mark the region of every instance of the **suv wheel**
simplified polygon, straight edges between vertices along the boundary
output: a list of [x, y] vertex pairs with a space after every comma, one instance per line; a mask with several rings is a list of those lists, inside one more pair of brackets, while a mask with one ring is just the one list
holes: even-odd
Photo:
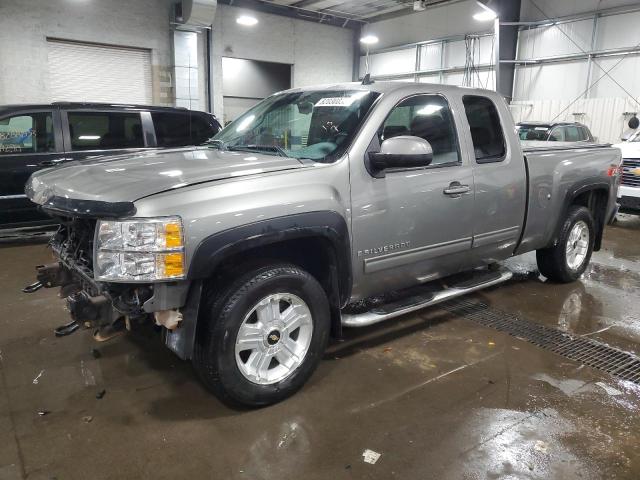
[[243, 276], [218, 295], [209, 292], [200, 321], [193, 361], [196, 370], [203, 383], [221, 399], [227, 403], [260, 406], [276, 403], [293, 394], [308, 380], [320, 361], [328, 340], [330, 328], [330, 318], [328, 301], [324, 290], [310, 274], [293, 265], [275, 265], [256, 269]]
[[571, 206], [562, 226], [558, 241], [553, 247], [537, 250], [537, 262], [540, 272], [546, 277], [553, 281], [567, 283], [577, 280], [585, 271], [589, 263], [594, 247], [594, 223], [591, 213], [587, 208], [579, 206]]

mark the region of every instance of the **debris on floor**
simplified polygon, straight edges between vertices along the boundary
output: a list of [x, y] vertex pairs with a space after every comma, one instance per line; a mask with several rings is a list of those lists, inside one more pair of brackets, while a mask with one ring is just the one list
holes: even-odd
[[83, 422], [88, 423], [90, 423], [93, 419], [93, 417], [91, 416], [83, 416], [82, 418]]
[[41, 378], [45, 371], [44, 369], [42, 370], [41, 370], [39, 374], [34, 378], [32, 383], [35, 385], [37, 385], [39, 383], [39, 379]]
[[46, 410], [40, 410], [37, 412], [39, 416], [45, 416], [49, 414], [50, 413], [51, 413], [50, 411]]
[[100, 391], [96, 394], [96, 399], [102, 399], [106, 393], [106, 390], [104, 389]]
[[610, 396], [617, 396], [622, 394], [623, 392], [602, 382], [597, 382], [594, 384], [600, 387]]
[[378, 461], [381, 456], [381, 454], [369, 449], [366, 449], [362, 454], [365, 463], [374, 464]]

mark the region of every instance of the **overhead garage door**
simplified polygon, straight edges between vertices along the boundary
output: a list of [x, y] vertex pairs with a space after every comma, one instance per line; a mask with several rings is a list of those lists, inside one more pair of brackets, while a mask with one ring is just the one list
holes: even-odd
[[49, 88], [51, 101], [74, 101], [151, 104], [152, 100], [152, 84], [150, 51], [145, 49], [127, 48], [70, 42], [48, 39]]

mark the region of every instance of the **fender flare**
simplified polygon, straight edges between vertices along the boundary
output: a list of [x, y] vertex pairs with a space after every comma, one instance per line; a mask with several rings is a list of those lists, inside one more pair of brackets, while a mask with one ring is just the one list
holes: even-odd
[[219, 264], [229, 256], [251, 249], [293, 239], [314, 238], [321, 238], [328, 241], [335, 256], [338, 281], [338, 292], [341, 305], [346, 303], [350, 297], [352, 281], [350, 236], [345, 218], [335, 211], [315, 211], [278, 217], [234, 227], [211, 235], [202, 240], [196, 249], [190, 263], [188, 278], [192, 280], [203, 280], [211, 277]]
[[[577, 183], [567, 191], [563, 209], [553, 233], [551, 245], [555, 245], [558, 239], [559, 233], [566, 218], [569, 208], [577, 197], [584, 193], [592, 191], [605, 191], [608, 200], [611, 188], [611, 184], [599, 177], [597, 178], [591, 178]], [[598, 229], [595, 240], [595, 248], [597, 251], [600, 247], [607, 219], [603, 217], [601, 223], [597, 217], [594, 220]], [[608, 203], [605, 207], [604, 215], [606, 218], [606, 210]]]

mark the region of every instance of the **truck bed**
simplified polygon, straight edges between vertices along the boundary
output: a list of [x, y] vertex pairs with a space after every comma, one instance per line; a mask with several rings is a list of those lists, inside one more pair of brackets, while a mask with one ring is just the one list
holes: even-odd
[[621, 157], [620, 150], [609, 145], [588, 144], [565, 142], [522, 141], [522, 145], [528, 177], [528, 197], [524, 231], [522, 240], [516, 252], [518, 254], [548, 246], [553, 238], [560, 219], [569, 203], [568, 198], [577, 195], [582, 185], [597, 184], [609, 190], [610, 205], [615, 205], [616, 190], [609, 188], [611, 181], [608, 173], [610, 167], [617, 167], [620, 163]]

